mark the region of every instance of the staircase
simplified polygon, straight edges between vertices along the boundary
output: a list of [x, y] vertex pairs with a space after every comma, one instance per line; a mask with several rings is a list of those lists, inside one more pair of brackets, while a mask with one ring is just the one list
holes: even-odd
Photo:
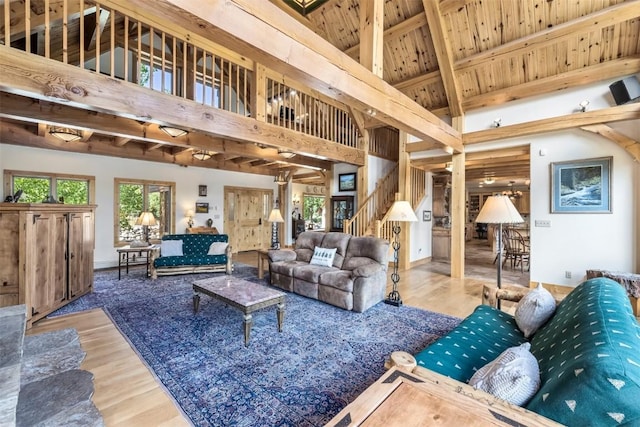
[[[398, 165], [397, 165], [377, 182], [375, 190], [363, 201], [358, 210], [351, 219], [344, 221], [344, 232], [357, 236], [373, 235], [384, 239], [391, 240], [392, 236], [391, 225], [387, 220], [388, 212], [395, 199], [395, 195], [399, 191], [398, 184]], [[410, 172], [411, 188], [411, 193], [409, 199], [410, 204], [415, 208], [422, 200], [425, 196], [426, 173], [422, 170], [411, 166]]]

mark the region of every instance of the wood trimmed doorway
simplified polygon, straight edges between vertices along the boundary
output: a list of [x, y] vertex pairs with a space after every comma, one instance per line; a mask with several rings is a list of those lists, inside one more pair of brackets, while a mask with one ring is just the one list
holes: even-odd
[[225, 232], [229, 237], [233, 253], [269, 248], [271, 240], [271, 225], [267, 222], [273, 201], [273, 190], [254, 188], [224, 186], [224, 210], [225, 214], [223, 224]]

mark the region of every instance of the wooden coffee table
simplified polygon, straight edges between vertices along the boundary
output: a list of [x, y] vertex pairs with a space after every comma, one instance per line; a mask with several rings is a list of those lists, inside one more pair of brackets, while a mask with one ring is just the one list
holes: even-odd
[[285, 293], [276, 290], [263, 285], [226, 275], [218, 277], [200, 280], [193, 282], [194, 297], [193, 295], [194, 312], [197, 313], [199, 309], [200, 294], [204, 294], [221, 301], [241, 311], [244, 316], [244, 334], [245, 346], [248, 346], [252, 324], [252, 313], [260, 309], [276, 305], [277, 307], [277, 313], [278, 331], [281, 332], [284, 318], [285, 306]]

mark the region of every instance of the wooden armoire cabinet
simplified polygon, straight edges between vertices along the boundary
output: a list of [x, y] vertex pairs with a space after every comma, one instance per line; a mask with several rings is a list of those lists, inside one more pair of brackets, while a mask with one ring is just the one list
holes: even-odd
[[94, 223], [95, 205], [34, 204], [18, 203], [0, 203], [0, 259], [4, 261], [0, 265], [0, 307], [24, 303], [27, 308], [27, 326], [92, 290], [93, 286], [93, 264], [95, 227]]

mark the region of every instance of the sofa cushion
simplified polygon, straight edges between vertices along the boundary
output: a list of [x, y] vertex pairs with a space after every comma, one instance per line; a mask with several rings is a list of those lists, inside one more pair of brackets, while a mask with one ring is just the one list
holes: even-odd
[[309, 263], [313, 255], [314, 250], [316, 246], [321, 246], [322, 241], [325, 233], [315, 232], [304, 232], [300, 233], [296, 239], [294, 252], [295, 251], [297, 256], [296, 259], [303, 262]]
[[162, 257], [179, 256], [183, 256], [183, 240], [167, 240], [165, 241], [161, 241], [161, 245], [160, 252]]
[[528, 409], [567, 425], [640, 425], [640, 326], [632, 314], [631, 307], [624, 288], [610, 279], [596, 278], [584, 282], [573, 290], [558, 306], [555, 315], [533, 336], [531, 350], [539, 361], [542, 385], [539, 391], [527, 405]]
[[521, 406], [528, 402], [538, 389], [540, 385], [540, 375], [537, 361], [530, 351], [530, 343], [526, 342], [516, 347], [510, 347], [499, 355], [496, 359], [479, 369], [470, 379], [469, 384], [475, 388], [482, 390], [510, 403]]
[[171, 267], [197, 265], [205, 265], [226, 264], [227, 260], [227, 255], [185, 255], [183, 256], [172, 256], [156, 258], [154, 261], [154, 267]]
[[325, 272], [320, 275], [320, 285], [326, 286], [338, 289], [347, 292], [353, 292], [353, 281], [350, 271], [341, 270], [339, 271], [331, 271]]
[[320, 246], [324, 248], [336, 248], [336, 253], [333, 262], [333, 266], [337, 268], [342, 268], [349, 244], [352, 237], [350, 234], [339, 232], [329, 232], [325, 234], [325, 235]]
[[310, 261], [310, 265], [315, 265], [329, 267], [333, 265], [333, 261], [336, 254], [336, 248], [331, 249], [327, 248], [316, 247], [314, 250], [314, 253]]
[[526, 338], [530, 338], [541, 326], [549, 320], [554, 313], [556, 308], [556, 303], [552, 294], [539, 283], [537, 287], [526, 294], [518, 303], [515, 312], [515, 319], [518, 326], [524, 334]]
[[517, 346], [525, 342], [524, 336], [517, 326], [514, 318], [510, 315], [487, 305], [480, 305], [451, 332], [435, 341], [415, 356], [418, 365], [466, 383], [476, 371], [494, 359], [507, 348]]
[[293, 271], [296, 267], [303, 266], [307, 266], [309, 263], [305, 262], [294, 260], [292, 261], [284, 261], [272, 262], [270, 265], [270, 270], [272, 273], [276, 273], [287, 276], [293, 277]]
[[330, 267], [320, 266], [308, 264], [304, 264], [294, 267], [292, 276], [296, 279], [300, 279], [312, 283], [319, 283], [320, 277], [323, 273], [330, 271], [340, 271], [334, 267]]
[[352, 270], [363, 265], [379, 263], [386, 269], [388, 264], [389, 242], [385, 240], [371, 237], [352, 237], [349, 241], [347, 255], [343, 264], [342, 268], [346, 270]]

